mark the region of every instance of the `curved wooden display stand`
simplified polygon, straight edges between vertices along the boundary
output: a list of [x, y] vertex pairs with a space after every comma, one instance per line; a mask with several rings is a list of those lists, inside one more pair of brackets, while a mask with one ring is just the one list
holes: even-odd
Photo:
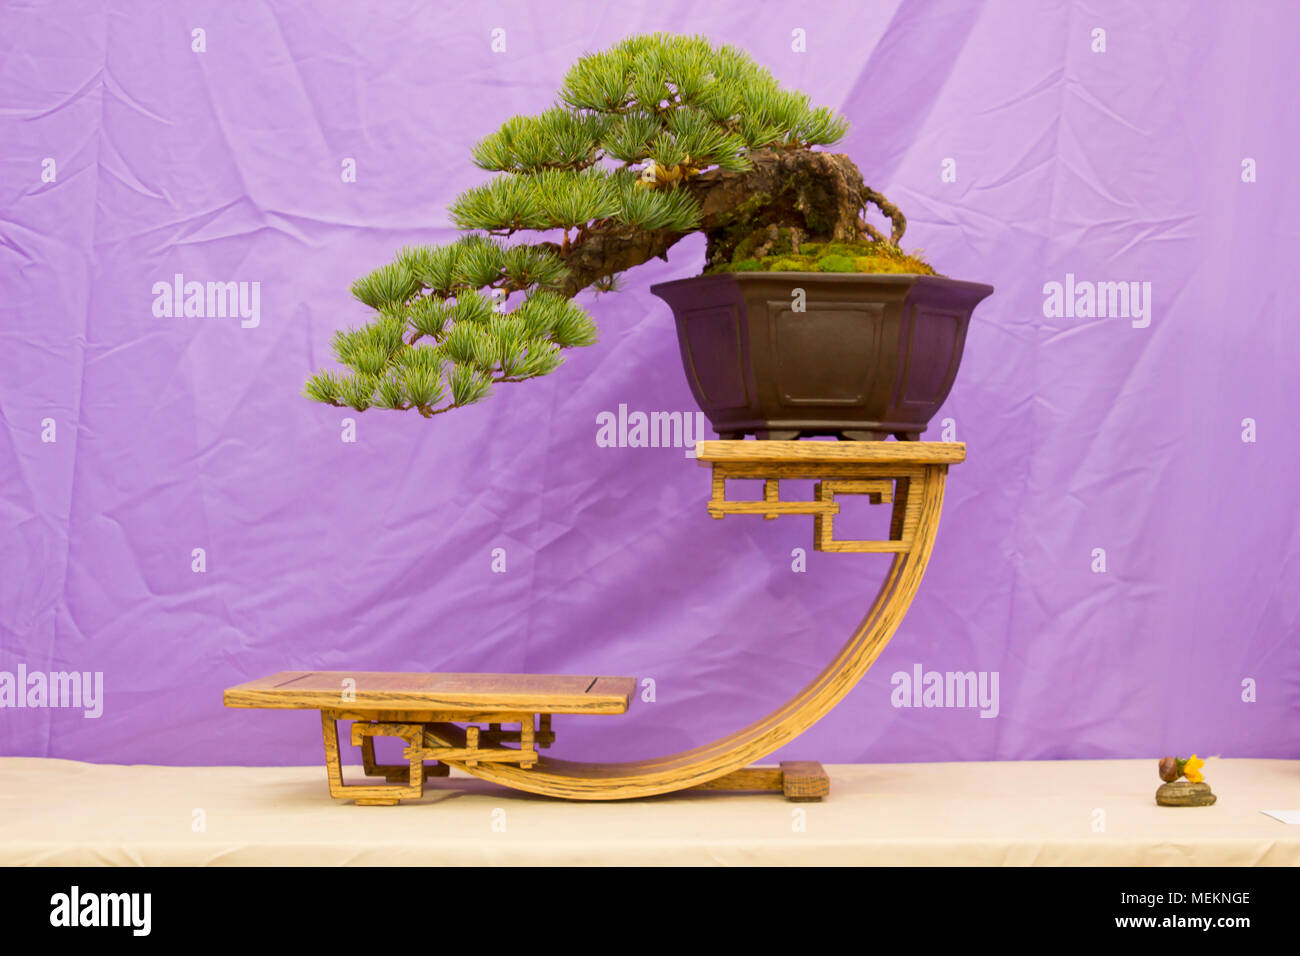
[[[708, 441], [697, 443], [697, 459], [713, 467], [710, 515], [814, 516], [814, 548], [824, 551], [892, 554], [892, 562], [872, 606], [845, 645], [816, 678], [784, 705], [740, 730], [711, 743], [658, 759], [621, 763], [572, 762], [538, 755], [537, 748], [551, 744], [551, 713], [622, 713], [636, 685], [628, 678], [501, 677], [476, 675], [426, 675], [428, 691], [394, 688], [367, 696], [367, 706], [339, 704], [337, 691], [311, 693], [298, 677], [282, 674], [226, 691], [228, 706], [321, 708], [331, 793], [364, 804], [389, 804], [422, 794], [425, 777], [445, 775], [449, 766], [511, 788], [568, 799], [605, 800], [641, 797], [686, 789], [783, 790], [790, 799], [818, 799], [827, 793], [827, 780], [819, 764], [786, 764], [779, 768], [743, 768], [789, 743], [832, 709], [866, 673], [898, 628], [916, 592], [935, 541], [948, 465], [965, 460], [963, 443], [900, 442]], [[855, 494], [892, 507], [889, 538], [878, 540], [835, 539], [833, 522], [840, 509], [835, 495]], [[352, 741], [361, 746], [366, 773], [404, 782], [404, 786], [356, 786], [343, 784], [337, 744], [337, 719], [354, 719]], [[404, 737], [406, 765], [379, 765], [374, 762], [373, 736]], [[763, 500], [737, 501], [726, 498], [727, 480], [763, 481]], [[780, 481], [816, 480], [813, 500], [781, 500]], [[501, 731], [502, 723], [519, 723], [519, 731]], [[333, 689], [344, 674], [327, 675]], [[461, 724], [487, 723], [487, 730]]]

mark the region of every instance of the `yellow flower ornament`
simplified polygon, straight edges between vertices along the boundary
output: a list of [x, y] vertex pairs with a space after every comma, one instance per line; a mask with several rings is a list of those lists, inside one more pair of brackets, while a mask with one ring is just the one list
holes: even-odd
[[1155, 800], [1158, 805], [1172, 807], [1212, 806], [1217, 802], [1217, 797], [1205, 781], [1202, 771], [1207, 762], [1196, 754], [1186, 758], [1170, 756], [1159, 759], [1159, 776], [1165, 782], [1157, 789]]
[[1159, 762], [1159, 775], [1163, 781], [1172, 782], [1184, 776], [1189, 781], [1195, 783], [1203, 782], [1202, 769], [1205, 765], [1205, 761], [1194, 753], [1190, 758], [1168, 757], [1162, 758]]

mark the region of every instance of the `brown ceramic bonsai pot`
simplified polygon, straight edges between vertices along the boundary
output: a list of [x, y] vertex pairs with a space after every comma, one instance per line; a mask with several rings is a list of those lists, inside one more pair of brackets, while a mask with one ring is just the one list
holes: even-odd
[[[651, 286], [651, 290], [673, 308], [684, 367], [693, 395], [721, 438], [791, 439], [810, 435], [859, 440], [918, 439], [950, 391], [960, 363], [969, 319], [976, 305], [993, 292], [992, 286], [927, 275], [788, 272], [740, 272], [700, 276]], [[803, 290], [804, 311], [795, 311], [798, 288]]]

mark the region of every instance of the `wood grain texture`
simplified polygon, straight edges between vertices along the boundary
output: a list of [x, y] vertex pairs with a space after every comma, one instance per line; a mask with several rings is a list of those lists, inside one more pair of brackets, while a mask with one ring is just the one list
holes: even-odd
[[[923, 480], [926, 467], [946, 469], [947, 465], [927, 465], [903, 462], [889, 463], [847, 460], [826, 463], [779, 461], [770, 462], [717, 460], [712, 463], [713, 478], [707, 510], [716, 520], [731, 515], [760, 515], [769, 520], [784, 515], [813, 515], [813, 546], [817, 551], [842, 553], [904, 553], [910, 550], [919, 514], [919, 498], [908, 498], [910, 482]], [[837, 539], [834, 533], [834, 520], [841, 510], [836, 494], [863, 495], [874, 504], [893, 504], [889, 537], [881, 540]], [[816, 478], [813, 500], [787, 500], [780, 497], [781, 481]], [[727, 499], [727, 481], [763, 481], [763, 501]]]
[[[742, 769], [790, 742], [833, 708], [867, 672], [898, 628], [921, 581], [935, 541], [942, 506], [946, 465], [924, 465], [909, 484], [908, 505], [915, 508], [915, 531], [905, 552], [895, 554], [873, 604], [845, 645], [816, 678], [789, 701], [745, 728], [706, 745], [656, 759], [619, 763], [587, 763], [540, 757], [531, 771], [502, 764], [481, 764], [469, 771], [483, 779], [530, 792], [571, 799], [600, 800], [637, 798], [699, 786]], [[907, 449], [926, 443], [898, 443]], [[434, 734], [454, 733], [444, 726]]]
[[[814, 492], [816, 500], [823, 503], [834, 503], [836, 494], [864, 495], [875, 504], [892, 503], [898, 500], [891, 517], [891, 539], [878, 541], [835, 539], [833, 521], [838, 509], [817, 515], [814, 520], [814, 546], [817, 551], [848, 553], [899, 553], [908, 551], [915, 530], [917, 515], [917, 507], [908, 505], [905, 492], [895, 493], [895, 482], [888, 479], [874, 478], [864, 480], [828, 479], [817, 482]], [[911, 478], [903, 476], [896, 479], [900, 485], [905, 485]]]
[[513, 713], [516, 722], [520, 713], [624, 714], [637, 685], [634, 678], [575, 675], [468, 674], [323, 671], [285, 671], [227, 689], [224, 694], [225, 706], [247, 708], [296, 709], [344, 709], [350, 713], [457, 711]]
[[696, 458], [703, 462], [793, 463], [840, 462], [902, 463], [909, 464], [955, 464], [966, 460], [966, 445], [958, 442], [816, 441], [777, 441], [709, 440], [696, 442]]
[[796, 802], [806, 802], [819, 801], [829, 794], [829, 777], [820, 762], [810, 761], [786, 761], [781, 763], [783, 794], [790, 800]]
[[821, 764], [814, 761], [784, 761], [777, 767], [750, 767], [734, 771], [694, 787], [691, 789], [718, 791], [780, 791], [792, 802], [818, 802], [829, 794], [829, 776]]
[[[870, 609], [840, 651], [802, 691], [764, 717], [712, 743], [656, 759], [617, 763], [584, 763], [537, 756], [536, 747], [550, 737], [550, 713], [624, 713], [637, 686], [632, 678], [459, 674], [399, 674], [360, 672], [285, 672], [227, 690], [228, 706], [321, 709], [331, 795], [367, 803], [389, 803], [422, 793], [425, 759], [435, 759], [501, 785], [544, 795], [579, 800], [629, 799], [691, 788], [782, 790], [790, 800], [819, 799], [828, 793], [828, 780], [819, 763], [790, 761], [775, 769], [747, 767], [793, 740], [833, 708], [867, 672], [897, 630], [919, 586], [934, 545], [942, 507], [947, 464], [964, 459], [964, 446], [956, 443], [699, 442], [698, 449], [714, 469], [710, 507], [724, 503], [727, 477], [763, 478], [763, 499], [751, 513], [766, 517], [780, 513], [779, 481], [786, 478], [819, 480], [818, 505], [834, 504], [834, 492], [867, 494], [880, 503], [892, 503], [890, 542], [895, 553]], [[396, 777], [397, 766], [378, 766], [364, 749], [374, 733], [393, 733], [407, 740], [408, 778], [406, 787], [346, 786], [342, 782], [336, 719], [343, 717], [369, 721], [380, 730], [352, 732], [362, 744], [366, 769]], [[355, 699], [340, 701], [342, 680], [355, 680]], [[518, 738], [499, 725], [519, 722]], [[517, 738], [521, 749], [501, 746]], [[486, 730], [461, 723], [487, 723]], [[816, 516], [829, 522], [830, 511]]]
[[761, 515], [773, 519], [782, 515], [810, 515], [837, 514], [840, 506], [832, 501], [779, 501], [775, 498], [763, 501], [726, 501], [715, 504], [711, 503], [708, 509], [711, 516], [718, 517], [731, 514], [740, 515]]
[[[362, 737], [360, 745], [363, 770], [366, 776], [374, 776], [383, 777], [391, 783], [400, 783], [409, 779], [409, 769], [408, 765], [390, 764], [381, 764], [376, 761], [373, 736], [367, 735]], [[440, 763], [424, 764], [423, 773], [425, 781], [432, 777], [445, 777], [449, 775], [450, 766]]]
[[409, 763], [405, 785], [358, 785], [344, 784], [338, 739], [337, 720], [329, 711], [322, 711], [321, 719], [330, 796], [341, 799], [353, 799], [358, 805], [375, 806], [389, 806], [397, 804], [400, 799], [422, 797], [425, 777], [423, 759], [415, 751], [422, 741], [422, 731], [419, 725], [392, 725], [408, 744]]
[[731, 772], [722, 776], [694, 786], [692, 789], [719, 791], [781, 791], [783, 787], [783, 773], [780, 767], [750, 767]]

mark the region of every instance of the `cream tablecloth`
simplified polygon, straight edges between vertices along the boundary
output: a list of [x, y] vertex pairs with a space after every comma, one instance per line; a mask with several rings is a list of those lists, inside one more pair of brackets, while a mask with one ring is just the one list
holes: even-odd
[[166, 864], [170, 865], [281, 864], [459, 865], [466, 864], [1138, 864], [1300, 865], [1300, 828], [1263, 815], [1260, 809], [1300, 809], [1300, 760], [1213, 760], [1206, 773], [1220, 801], [1211, 808], [1159, 808], [1154, 803], [1155, 760], [1078, 761], [830, 766], [832, 795], [821, 804], [790, 804], [777, 794], [692, 793], [610, 803], [570, 803], [516, 793], [465, 777], [431, 782], [423, 800], [394, 807], [359, 807], [329, 798], [322, 767], [269, 768], [120, 766], [35, 758], [0, 758], [0, 864]]

